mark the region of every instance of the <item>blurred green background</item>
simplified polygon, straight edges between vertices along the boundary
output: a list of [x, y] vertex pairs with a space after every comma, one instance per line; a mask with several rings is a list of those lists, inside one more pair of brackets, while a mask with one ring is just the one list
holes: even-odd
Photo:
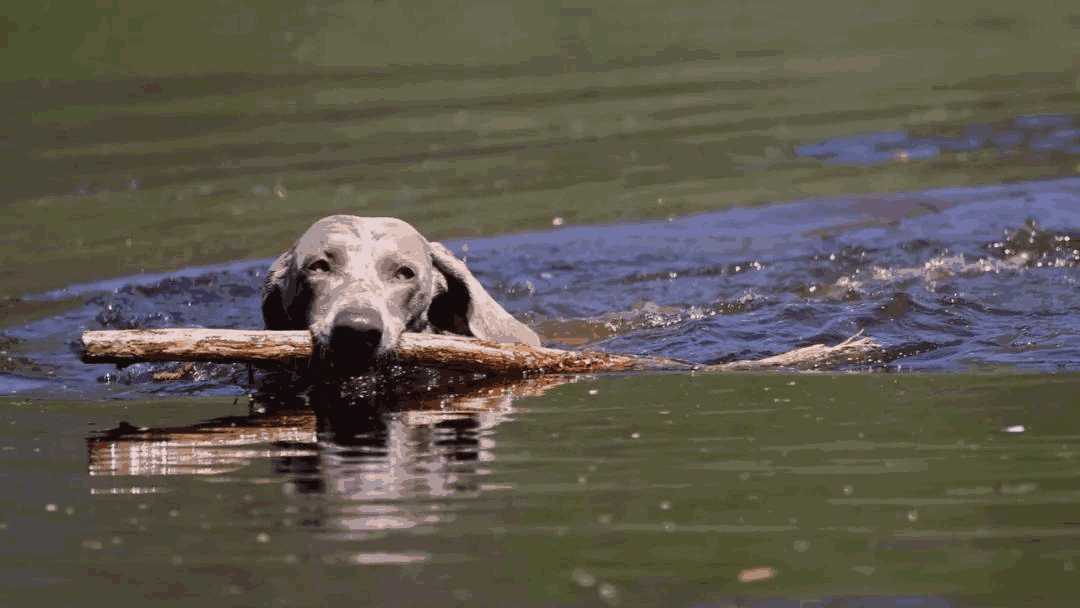
[[549, 226], [555, 216], [573, 224], [668, 216], [735, 205], [846, 193], [905, 190], [1076, 174], [1076, 156], [1031, 159], [990, 150], [872, 166], [832, 165], [793, 154], [795, 146], [838, 135], [903, 129], [936, 134], [1031, 113], [1073, 113], [1080, 98], [1080, 5], [1053, 1], [775, 2], [488, 2], [196, 1], [9, 2], [0, 11], [0, 160], [4, 169], [0, 223], [0, 295], [13, 296], [107, 276], [272, 254], [286, 247], [309, 222], [331, 212], [400, 216], [434, 237], [476, 235]]

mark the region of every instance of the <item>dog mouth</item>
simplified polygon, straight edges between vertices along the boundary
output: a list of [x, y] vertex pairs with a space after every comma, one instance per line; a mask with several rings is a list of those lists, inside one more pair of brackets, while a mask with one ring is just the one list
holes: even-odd
[[389, 354], [382, 345], [382, 336], [380, 331], [348, 328], [335, 328], [330, 335], [317, 337], [313, 343], [312, 364], [323, 375], [338, 377], [348, 377], [368, 374], [377, 370], [385, 365], [389, 359]]

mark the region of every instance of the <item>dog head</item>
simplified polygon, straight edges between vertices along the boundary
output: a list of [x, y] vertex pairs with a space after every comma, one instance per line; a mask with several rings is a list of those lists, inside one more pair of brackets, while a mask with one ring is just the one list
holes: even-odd
[[506, 312], [484, 289], [465, 265], [442, 245], [429, 242], [407, 222], [392, 218], [365, 218], [337, 214], [315, 222], [271, 267], [263, 289], [262, 312], [267, 330], [309, 329], [313, 335], [315, 360], [345, 374], [363, 372], [392, 354], [404, 331], [454, 333], [495, 341], [540, 345], [537, 335]]

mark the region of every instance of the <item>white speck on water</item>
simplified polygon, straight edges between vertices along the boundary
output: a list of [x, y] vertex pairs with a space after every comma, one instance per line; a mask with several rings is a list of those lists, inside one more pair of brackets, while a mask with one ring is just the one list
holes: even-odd
[[906, 517], [909, 522], [914, 522], [918, 521], [919, 517], [919, 513], [916, 509], [912, 509], [906, 513]]
[[1004, 428], [1003, 431], [1007, 433], [1023, 433], [1026, 431], [1026, 427], [1023, 425], [1013, 425]]
[[86, 549], [93, 550], [101, 550], [104, 544], [97, 540], [93, 539], [87, 539], [82, 542], [82, 547]]
[[843, 494], [849, 496], [853, 494], [854, 490], [853, 486], [849, 485], [845, 485], [842, 489]]
[[45, 505], [45, 510], [48, 512], [56, 512], [58, 508], [56, 504], [50, 503], [49, 503]]
[[577, 478], [577, 482], [579, 485], [583, 485], [587, 484], [588, 481], [587, 476], [583, 475], [579, 475]]
[[168, 513], [169, 517], [176, 517], [179, 515], [179, 511], [176, 509], [171, 509]]
[[256, 541], [260, 543], [268, 543], [270, 540], [270, 535], [265, 532], [261, 532], [256, 535]]
[[672, 505], [673, 504], [669, 501], [662, 501], [659, 505], [660, 509], [664, 511], [667, 511], [671, 509]]
[[618, 592], [615, 586], [609, 583], [601, 583], [598, 587], [597, 591], [600, 598], [610, 605], [614, 605], [618, 604]]
[[581, 568], [576, 568], [572, 571], [571, 576], [572, 580], [581, 587], [588, 588], [593, 587], [596, 583], [596, 578], [592, 574]]
[[793, 544], [793, 549], [797, 552], [802, 553], [808, 551], [811, 545], [810, 541], [802, 540], [796, 540]]
[[599, 392], [599, 390], [597, 389], [590, 389], [588, 392], [589, 395], [597, 395]]
[[65, 514], [70, 516], [75, 514], [76, 511], [74, 507], [69, 506], [64, 509]]
[[872, 566], [865, 565], [867, 566], [856, 566], [851, 569], [855, 572], [861, 574], [865, 576], [870, 576], [875, 572], [875, 568]]
[[635, 432], [631, 434], [631, 438], [634, 439], [638, 439], [642, 436], [641, 435], [639, 432]]
[[610, 514], [601, 514], [598, 518], [598, 523], [605, 525], [610, 525], [613, 520], [613, 516]]
[[773, 567], [760, 567], [745, 569], [739, 572], [737, 578], [740, 583], [747, 583], [756, 582], [770, 579], [775, 577], [777, 572]]
[[553, 220], [551, 221], [552, 225], [556, 227], [561, 226], [564, 224], [564, 218], [557, 216], [551, 219]]

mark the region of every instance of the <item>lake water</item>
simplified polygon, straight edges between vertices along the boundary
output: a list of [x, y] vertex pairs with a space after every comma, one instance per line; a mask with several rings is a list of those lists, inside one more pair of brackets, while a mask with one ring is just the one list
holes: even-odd
[[[1054, 2], [919, 2], [870, 7], [855, 2], [706, 5], [469, 3], [429, 7], [330, 1], [250, 7], [201, 1], [166, 9], [149, 4], [76, 8], [18, 1], [0, 20], [0, 157], [5, 169], [0, 226], [0, 605], [108, 602], [244, 606], [455, 604], [493, 606], [1068, 606], [1077, 591], [1080, 406], [1080, 11]], [[460, 254], [499, 300], [554, 344], [713, 362], [764, 356], [865, 331], [885, 346], [876, 359], [817, 374], [645, 374], [498, 382], [445, 379], [439, 390], [369, 394], [328, 387], [291, 391], [235, 365], [92, 367], [79, 363], [72, 344], [83, 329], [180, 326], [258, 327], [258, 286], [269, 259], [322, 214], [343, 212], [404, 217]]]

